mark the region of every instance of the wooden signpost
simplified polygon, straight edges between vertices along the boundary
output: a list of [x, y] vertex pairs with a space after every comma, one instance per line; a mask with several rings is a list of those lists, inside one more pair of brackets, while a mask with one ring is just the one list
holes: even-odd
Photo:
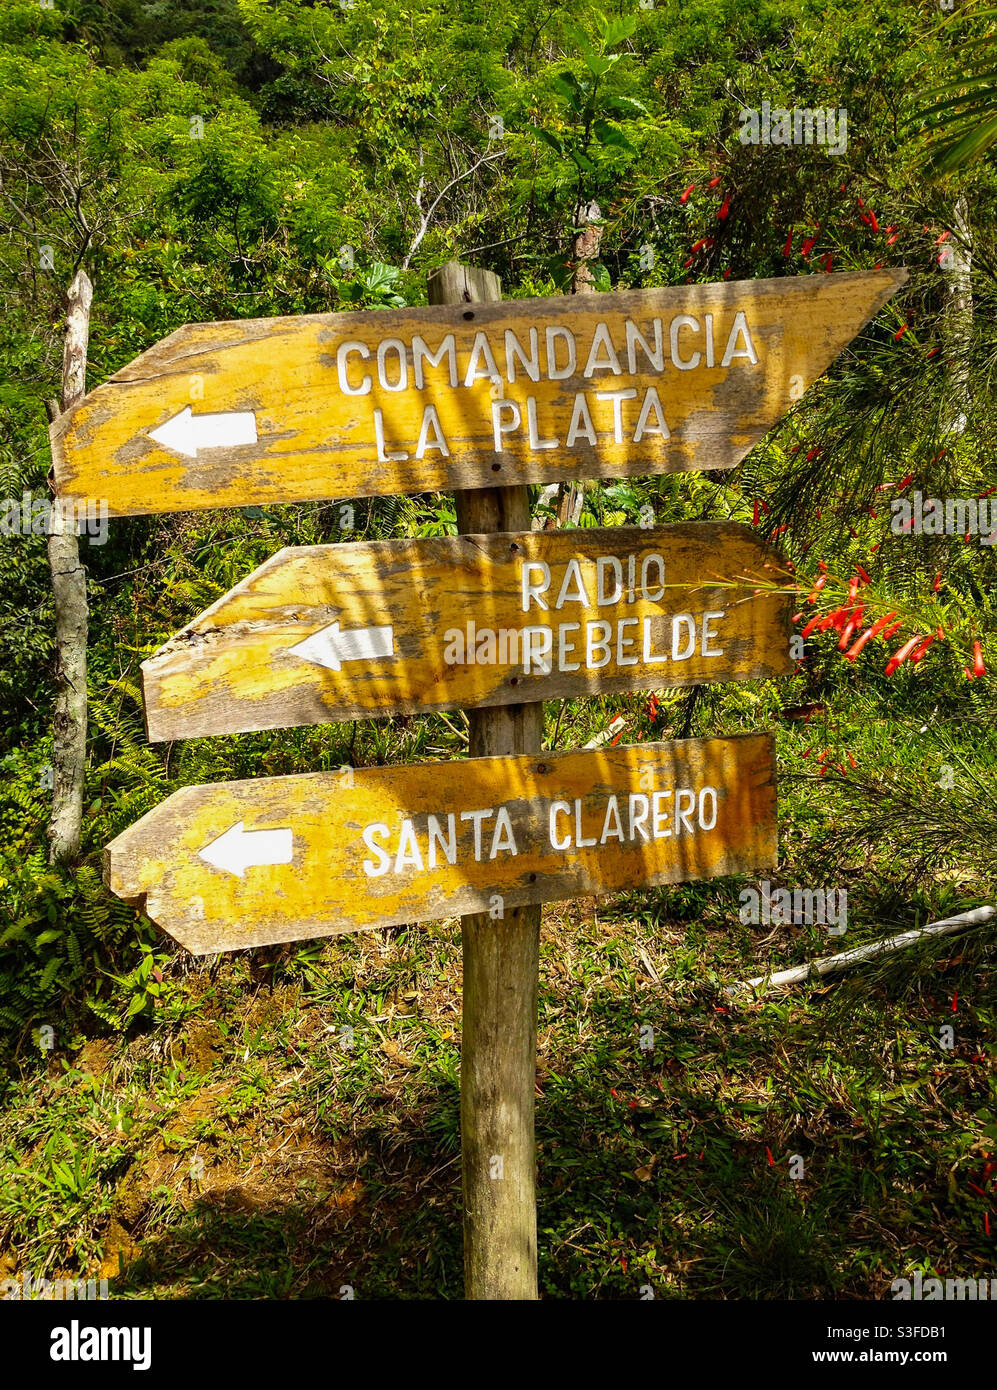
[[788, 675], [792, 578], [751, 527], [719, 522], [640, 528], [480, 535], [283, 549], [193, 621], [142, 666], [147, 732], [154, 741], [434, 710], [484, 707], [551, 698]]
[[102, 499], [113, 516], [453, 488], [460, 537], [283, 549], [142, 664], [149, 738], [169, 739], [455, 707], [468, 708], [470, 760], [184, 787], [115, 839], [105, 852], [105, 882], [197, 954], [462, 914], [463, 970], [461, 1113], [466, 1287], [469, 1298], [536, 1298], [534, 1095], [540, 903], [769, 868], [778, 860], [773, 739], [763, 734], [574, 752], [542, 753], [543, 699], [787, 673], [791, 576], [748, 528], [725, 523], [532, 534], [527, 483], [728, 467], [741, 460], [905, 280], [897, 270], [498, 303], [498, 277], [451, 263], [429, 279], [430, 308], [199, 325], [183, 327], [62, 414], [50, 427], [57, 491], [63, 499]]
[[449, 489], [476, 489], [544, 481], [732, 467], [778, 422], [903, 281], [903, 272], [882, 270], [488, 304], [471, 302], [387, 311], [186, 325], [137, 359], [53, 422], [50, 431], [57, 492], [65, 499], [103, 498], [113, 516]]
[[105, 851], [105, 880], [116, 896], [141, 904], [148, 915], [190, 951], [202, 954], [471, 913], [487, 913], [495, 924], [513, 907], [775, 867], [777, 854], [773, 742], [768, 734], [581, 751], [317, 773], [185, 787], [114, 839]]

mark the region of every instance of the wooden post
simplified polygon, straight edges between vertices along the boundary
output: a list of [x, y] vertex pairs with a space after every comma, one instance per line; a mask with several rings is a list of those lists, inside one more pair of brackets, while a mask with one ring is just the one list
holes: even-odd
[[[54, 515], [47, 544], [55, 607], [55, 669], [56, 689], [53, 722], [53, 803], [48, 829], [50, 863], [75, 860], [79, 851], [83, 806], [87, 724], [87, 646], [88, 614], [85, 571], [80, 563], [78, 538], [72, 529], [64, 530]], [[84, 271], [80, 269], [70, 287], [62, 376], [61, 412], [69, 411], [85, 395], [85, 386], [92, 284]]]
[[[536, 1300], [536, 1168], [534, 1118], [540, 906], [506, 909], [501, 920], [480, 913], [462, 918], [463, 990], [461, 1105], [465, 1282], [466, 1298], [474, 1300]], [[468, 712], [470, 756], [539, 752], [542, 748], [543, 704], [532, 703]], [[455, 493], [458, 528], [463, 533], [531, 530], [528, 490], [526, 485]], [[500, 279], [493, 273], [449, 262], [428, 277], [430, 304], [468, 304], [501, 299]]]

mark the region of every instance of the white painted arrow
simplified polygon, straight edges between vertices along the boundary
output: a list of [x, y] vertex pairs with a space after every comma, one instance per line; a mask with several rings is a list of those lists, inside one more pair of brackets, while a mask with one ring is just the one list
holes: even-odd
[[291, 829], [245, 831], [243, 821], [238, 821], [197, 854], [214, 867], [241, 878], [248, 867], [291, 863], [293, 859], [293, 833]]
[[342, 661], [378, 659], [394, 655], [392, 626], [371, 627], [342, 632], [338, 622], [333, 622], [289, 649], [291, 654], [334, 671], [340, 671]]
[[200, 450], [257, 443], [256, 417], [254, 412], [235, 412], [195, 415], [189, 406], [156, 429], [150, 431], [150, 437], [171, 450], [194, 459]]

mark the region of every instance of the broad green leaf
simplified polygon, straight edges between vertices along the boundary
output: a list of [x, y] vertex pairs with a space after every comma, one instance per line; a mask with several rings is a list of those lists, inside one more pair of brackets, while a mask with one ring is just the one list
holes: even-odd
[[604, 43], [608, 48], [632, 36], [636, 27], [636, 19], [632, 17], [622, 17], [614, 20], [608, 25], [603, 34]]
[[560, 156], [564, 156], [564, 147], [562, 142], [559, 137], [552, 132], [542, 127], [536, 127], [535, 132], [539, 138], [551, 148]]
[[931, 159], [933, 164], [940, 172], [950, 172], [967, 164], [981, 155], [997, 140], [997, 113], [988, 120], [966, 134]]
[[583, 56], [588, 68], [597, 79], [603, 77], [610, 71], [617, 59], [612, 55], [605, 57], [590, 53]]
[[602, 105], [604, 112], [629, 119], [634, 119], [647, 115], [647, 107], [635, 98], [618, 96], [610, 96], [603, 99]]
[[592, 274], [595, 287], [598, 292], [610, 292], [612, 288], [611, 278], [607, 268], [602, 262], [595, 262], [590, 267]]
[[579, 110], [584, 101], [584, 92], [578, 79], [574, 73], [566, 70], [554, 76], [552, 84], [562, 97], [575, 105]]
[[593, 131], [596, 137], [602, 144], [626, 149], [635, 153], [634, 148], [621, 128], [614, 122], [600, 118], [593, 122]]

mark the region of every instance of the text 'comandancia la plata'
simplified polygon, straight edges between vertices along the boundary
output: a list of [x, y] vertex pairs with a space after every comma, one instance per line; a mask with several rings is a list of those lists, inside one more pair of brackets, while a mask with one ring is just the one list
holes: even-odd
[[[714, 829], [717, 821], [718, 797], [715, 787], [705, 786], [697, 791], [690, 788], [668, 788], [648, 793], [612, 794], [587, 808], [582, 798], [549, 801], [542, 815], [541, 834], [550, 850], [566, 854], [614, 843], [623, 845], [667, 839]], [[516, 857], [521, 852], [510, 807], [505, 806], [403, 818], [395, 831], [384, 822], [369, 823], [362, 832], [363, 843], [374, 857], [363, 860], [363, 871], [369, 877], [427, 872], [463, 861], [490, 862], [504, 856]], [[536, 832], [530, 826], [528, 850], [536, 850]], [[519, 834], [525, 834], [521, 820]]]
[[[629, 318], [615, 328], [600, 320], [583, 336], [564, 324], [551, 324], [542, 329], [477, 331], [469, 348], [458, 349], [456, 335], [450, 332], [432, 347], [422, 335], [384, 338], [375, 348], [359, 340], [344, 340], [335, 351], [339, 390], [346, 396], [363, 396], [388, 394], [447, 388], [454, 392], [487, 380], [492, 386], [491, 417], [494, 451], [500, 453], [515, 436], [525, 434], [530, 450], [548, 450], [598, 444], [600, 435], [611, 435], [615, 443], [640, 443], [647, 437], [671, 438], [665, 410], [656, 386], [608, 388], [610, 380], [664, 375], [667, 371], [688, 372], [759, 363], [745, 311], [738, 310], [726, 325], [717, 314], [677, 314], [667, 320], [655, 316], [642, 325]], [[540, 417], [537, 397], [527, 392], [523, 401], [506, 398], [505, 389], [521, 383], [560, 382], [579, 378], [593, 381], [593, 388], [575, 392], [568, 427], [563, 441]], [[449, 458], [450, 448], [435, 404], [426, 404], [413, 456], [418, 459], [433, 451]], [[383, 409], [375, 408], [373, 421], [379, 461], [403, 461], [412, 455], [387, 439]]]

